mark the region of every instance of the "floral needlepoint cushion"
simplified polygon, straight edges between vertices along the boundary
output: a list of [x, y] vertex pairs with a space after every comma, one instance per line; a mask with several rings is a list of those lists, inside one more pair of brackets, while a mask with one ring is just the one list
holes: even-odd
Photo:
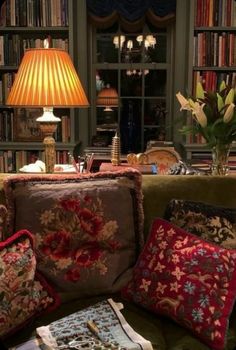
[[133, 270], [133, 278], [122, 291], [124, 297], [154, 312], [168, 316], [183, 326], [187, 327], [201, 340], [213, 349], [224, 349], [226, 333], [230, 316], [236, 296], [236, 251], [223, 248], [193, 235], [162, 219], [155, 219], [148, 240]]
[[33, 175], [9, 177], [5, 186], [13, 231], [25, 227], [33, 233], [36, 245], [37, 267], [54, 285], [59, 292], [68, 300], [80, 296], [114, 292], [119, 290], [127, 281], [132, 271], [142, 244], [143, 221], [141, 183], [141, 174], [137, 171], [132, 170], [125, 172], [101, 173], [74, 175], [47, 175], [41, 176]]
[[25, 325], [25, 323], [34, 317], [39, 315], [43, 312], [53, 310], [59, 303], [59, 298], [43, 277], [43, 276], [36, 271], [36, 260], [33, 248], [33, 243], [32, 236], [26, 229], [18, 232], [3, 242], [0, 242], [0, 338], [6, 337]]
[[236, 209], [217, 206], [201, 202], [173, 199], [168, 204], [164, 216], [165, 219], [182, 228], [205, 239], [221, 245], [226, 248], [236, 248]]

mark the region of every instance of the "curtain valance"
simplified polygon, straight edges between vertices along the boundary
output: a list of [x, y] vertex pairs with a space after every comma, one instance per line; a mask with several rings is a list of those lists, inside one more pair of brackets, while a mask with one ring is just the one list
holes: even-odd
[[139, 30], [145, 21], [145, 16], [154, 26], [161, 26], [174, 19], [175, 18], [176, 0], [87, 0], [88, 15], [92, 24], [99, 28], [107, 28], [112, 25], [118, 20], [120, 20], [121, 25], [124, 29], [132, 31]]

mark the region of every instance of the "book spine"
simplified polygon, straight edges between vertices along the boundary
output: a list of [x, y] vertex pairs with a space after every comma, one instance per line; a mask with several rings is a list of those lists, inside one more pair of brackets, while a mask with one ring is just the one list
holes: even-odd
[[0, 38], [0, 65], [4, 65], [5, 64], [4, 55], [4, 36], [1, 35]]

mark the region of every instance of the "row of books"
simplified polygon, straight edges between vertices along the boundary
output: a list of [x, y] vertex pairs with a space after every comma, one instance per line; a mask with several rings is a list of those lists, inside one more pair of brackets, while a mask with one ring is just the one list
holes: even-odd
[[[0, 36], [0, 65], [18, 66], [26, 49], [31, 48], [39, 48], [44, 47], [44, 43], [45, 37], [37, 38], [31, 38], [27, 37], [27, 34], [5, 34]], [[49, 43], [50, 47], [60, 48], [67, 51], [69, 50], [68, 43], [68, 38], [56, 38], [46, 37], [49, 39]]]
[[199, 32], [195, 34], [194, 39], [194, 45], [193, 66], [212, 66], [216, 67], [229, 66], [236, 66], [236, 34], [228, 32], [223, 32], [221, 33], [208, 31], [206, 32]]
[[[0, 111], [0, 141], [5, 142], [26, 142], [43, 141], [43, 136], [39, 128], [39, 124], [36, 120], [36, 118], [43, 113], [38, 113], [38, 109], [34, 109], [37, 113], [34, 114], [33, 108], [30, 113], [26, 110], [22, 109], [16, 109], [12, 110], [4, 110]], [[56, 131], [54, 137], [57, 142], [69, 143], [71, 139], [71, 132], [70, 117], [66, 115], [61, 115], [61, 122], [58, 123]]]
[[0, 17], [0, 26], [21, 26], [38, 27], [61, 26], [68, 26], [68, 0], [5, 0], [1, 6]]
[[195, 0], [195, 27], [208, 26], [236, 26], [236, 0]]
[[195, 96], [197, 82], [201, 81], [205, 90], [214, 91], [215, 91], [220, 88], [219, 87], [222, 81], [225, 81], [226, 85], [230, 86], [234, 88], [236, 87], [236, 72], [220, 72], [204, 70], [203, 71], [199, 70], [197, 70], [193, 72], [193, 95]]
[[[44, 162], [45, 161], [44, 152], [45, 151], [40, 151], [36, 150], [34, 151], [30, 150], [24, 151], [26, 150], [0, 150], [0, 172], [7, 172], [11, 173], [12, 172], [19, 172], [20, 169], [24, 166], [28, 164], [34, 163], [39, 159], [43, 161]], [[61, 151], [56, 151], [56, 164], [69, 164], [70, 161], [68, 153], [68, 150], [59, 150]]]

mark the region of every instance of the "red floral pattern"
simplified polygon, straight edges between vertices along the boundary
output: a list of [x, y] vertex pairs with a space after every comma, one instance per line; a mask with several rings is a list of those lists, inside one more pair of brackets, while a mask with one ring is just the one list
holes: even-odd
[[42, 311], [56, 307], [59, 303], [59, 299], [40, 274], [36, 270], [36, 261], [32, 243], [32, 236], [27, 230], [21, 230], [6, 241], [0, 243], [0, 329], [0, 338], [5, 336], [11, 334], [18, 329], [24, 326], [25, 323], [34, 316], [39, 315]]
[[69, 281], [74, 283], [80, 280], [82, 271], [94, 270], [95, 269], [102, 275], [106, 274], [108, 268], [106, 258], [106, 250], [114, 252], [120, 248], [120, 242], [114, 238], [118, 230], [118, 223], [114, 220], [106, 220], [103, 212], [102, 201], [98, 198], [92, 198], [86, 194], [83, 198], [69, 198], [56, 201], [54, 206], [51, 209], [43, 211], [40, 216], [40, 221], [42, 226], [43, 232], [36, 234], [36, 242], [38, 255], [47, 266], [47, 270], [56, 275], [58, 271], [64, 275], [64, 280]]
[[122, 291], [124, 297], [130, 299], [148, 309], [168, 316], [194, 332], [199, 338], [213, 349], [224, 349], [226, 332], [228, 327], [228, 322], [236, 296], [236, 251], [226, 249], [208, 242], [181, 229], [162, 219], [156, 219], [154, 223], [148, 240], [133, 271], [133, 279]]

